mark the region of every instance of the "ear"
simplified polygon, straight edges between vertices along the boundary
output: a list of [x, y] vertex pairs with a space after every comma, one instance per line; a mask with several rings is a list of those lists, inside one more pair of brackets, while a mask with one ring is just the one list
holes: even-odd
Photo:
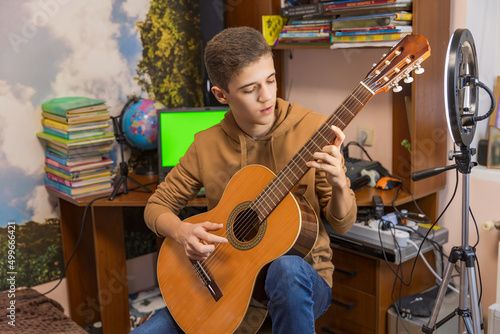
[[213, 86], [211, 89], [212, 92], [217, 100], [222, 104], [229, 104], [228, 100], [227, 99], [227, 93], [221, 88], [217, 86]]

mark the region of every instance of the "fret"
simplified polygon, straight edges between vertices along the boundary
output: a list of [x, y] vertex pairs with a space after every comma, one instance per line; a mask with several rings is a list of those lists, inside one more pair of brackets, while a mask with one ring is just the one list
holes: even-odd
[[358, 102], [362, 105], [364, 106], [364, 105], [355, 95], [351, 94], [352, 97]]
[[341, 122], [344, 127], [346, 127], [346, 125], [338, 116], [334, 115], [331, 116], [334, 117]]
[[348, 111], [354, 118], [355, 114], [352, 113], [349, 108], [348, 108], [343, 104], [341, 104], [341, 107], [345, 107], [343, 108]]
[[293, 169], [289, 166], [287, 165], [283, 168], [288, 168], [295, 178], [297, 178], [297, 176], [293, 171]]
[[[304, 170], [303, 172], [302, 169], [295, 161], [295, 159], [292, 159], [291, 162], [292, 162], [298, 167], [300, 172], [304, 174], [305, 174]], [[301, 177], [296, 175], [294, 176], [298, 179]]]

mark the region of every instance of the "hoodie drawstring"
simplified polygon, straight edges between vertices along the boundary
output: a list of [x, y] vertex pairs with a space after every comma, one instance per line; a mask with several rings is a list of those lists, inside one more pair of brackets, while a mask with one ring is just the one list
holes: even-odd
[[239, 138], [241, 154], [241, 168], [245, 167], [247, 163], [247, 148], [245, 136], [243, 134], [239, 134], [238, 138]]
[[277, 168], [277, 164], [276, 159], [274, 152], [274, 136], [272, 136], [270, 142], [270, 152], [272, 159], [273, 167], [273, 171], [278, 172]]

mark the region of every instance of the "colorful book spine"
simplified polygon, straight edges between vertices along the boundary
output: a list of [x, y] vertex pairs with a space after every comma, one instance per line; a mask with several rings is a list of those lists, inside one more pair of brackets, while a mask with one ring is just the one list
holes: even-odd
[[61, 156], [68, 158], [82, 157], [95, 154], [101, 154], [105, 155], [112, 151], [112, 143], [108, 143], [91, 145], [86, 145], [77, 147], [67, 148], [56, 144], [51, 142], [47, 142], [46, 149]]
[[289, 17], [293, 17], [318, 16], [323, 15], [324, 11], [324, 6], [320, 2], [316, 4], [305, 4], [301, 5], [282, 8], [280, 12], [282, 16]]
[[46, 112], [42, 112], [42, 116], [45, 118], [51, 119], [55, 121], [67, 124], [80, 124], [93, 122], [100, 121], [109, 120], [110, 116], [109, 112], [92, 113], [87, 115], [83, 115], [78, 117], [66, 117], [48, 113]]
[[111, 171], [109, 167], [105, 168], [97, 168], [90, 170], [82, 172], [68, 172], [60, 169], [54, 166], [46, 165], [44, 169], [46, 173], [51, 173], [69, 181], [85, 180], [91, 178], [96, 177], [107, 176], [111, 176]]
[[398, 40], [402, 38], [408, 34], [406, 33], [399, 33], [395, 34], [380, 34], [372, 35], [350, 36], [333, 36], [332, 39], [333, 42], [358, 42], [379, 41], [394, 40]]
[[58, 183], [69, 187], [76, 188], [80, 187], [94, 184], [98, 183], [107, 182], [111, 181], [111, 177], [109, 176], [98, 177], [86, 179], [87, 180], [70, 181], [51, 173], [46, 173], [47, 178]]
[[108, 108], [104, 103], [106, 101], [83, 97], [61, 97], [59, 98], [52, 99], [43, 103], [41, 107], [42, 111], [53, 114], [65, 117], [71, 114], [83, 113], [88, 112], [92, 112], [98, 110], [104, 110]]
[[112, 165], [113, 161], [113, 160], [107, 158], [103, 158], [101, 161], [92, 163], [88, 163], [72, 166], [67, 166], [49, 158], [45, 158], [45, 164], [50, 165], [66, 171], [69, 172], [74, 172], [87, 170], [100, 167], [104, 167]]
[[92, 138], [90, 137], [100, 136], [104, 135], [105, 132], [101, 130], [91, 130], [85, 131], [67, 132], [62, 130], [56, 129], [50, 127], [44, 126], [43, 128], [45, 133], [46, 133], [66, 139], [70, 140], [73, 139]]
[[45, 157], [53, 160], [63, 165], [68, 166], [73, 166], [83, 164], [93, 163], [101, 161], [103, 159], [102, 155], [99, 155], [99, 154], [81, 158], [71, 158], [69, 159], [63, 156], [61, 156], [49, 151], [45, 151]]
[[296, 33], [281, 33], [279, 37], [280, 38], [314, 38], [329, 37], [331, 33], [327, 32], [321, 32], [323, 33], [314, 32], [298, 32]]
[[331, 11], [337, 9], [349, 8], [353, 8], [373, 5], [382, 4], [386, 4], [395, 3], [399, 1], [397, 0], [364, 0], [362, 1], [349, 1], [335, 2], [325, 3], [324, 6], [324, 10], [327, 11]]
[[71, 125], [56, 121], [46, 118], [42, 118], [41, 122], [43, 126], [68, 132], [82, 131], [87, 130], [100, 129], [104, 129], [110, 127], [110, 122], [106, 120], [104, 121], [93, 122], [80, 124]]
[[313, 19], [309, 20], [293, 20], [289, 23], [292, 25], [316, 25], [321, 24], [319, 25], [326, 24], [331, 24], [331, 19]]
[[105, 133], [102, 135], [90, 137], [89, 138], [73, 139], [71, 140], [52, 135], [47, 133], [42, 132], [36, 134], [39, 138], [47, 140], [54, 143], [59, 144], [59, 146], [69, 147], [82, 145], [102, 143], [109, 142], [113, 142], [114, 138], [114, 133]]
[[335, 32], [334, 36], [349, 36], [362, 35], [383, 34], [391, 33], [392, 34], [404, 32], [409, 33], [413, 30], [411, 29], [378, 29], [380, 30], [360, 31], [339, 31]]
[[75, 195], [88, 194], [100, 190], [106, 190], [111, 189], [112, 185], [111, 181], [85, 186], [77, 188], [72, 188], [49, 179], [46, 176], [44, 180], [46, 186], [47, 185], [63, 193], [71, 196]]
[[111, 187], [106, 189], [95, 191], [90, 192], [77, 195], [70, 195], [58, 190], [55, 188], [45, 183], [45, 187], [56, 193], [61, 195], [75, 200], [78, 199], [90, 196], [94, 196], [102, 194], [106, 194], [110, 192], [111, 188]]

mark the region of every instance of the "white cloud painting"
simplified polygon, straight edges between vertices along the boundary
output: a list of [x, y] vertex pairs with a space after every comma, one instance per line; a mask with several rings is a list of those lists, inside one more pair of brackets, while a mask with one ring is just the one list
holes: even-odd
[[0, 16], [0, 95], [0, 227], [5, 227], [9, 221], [21, 224], [27, 221], [43, 222], [47, 218], [58, 217], [56, 200], [50, 197], [43, 186], [44, 146], [34, 135], [41, 130], [41, 104], [48, 99], [65, 96], [85, 96], [104, 100], [111, 108], [111, 113], [116, 115], [126, 101], [127, 95], [140, 93], [140, 89], [134, 79], [136, 66], [141, 57], [142, 48], [135, 22], [144, 19], [149, 7], [148, 0], [8, 0], [3, 2]]

